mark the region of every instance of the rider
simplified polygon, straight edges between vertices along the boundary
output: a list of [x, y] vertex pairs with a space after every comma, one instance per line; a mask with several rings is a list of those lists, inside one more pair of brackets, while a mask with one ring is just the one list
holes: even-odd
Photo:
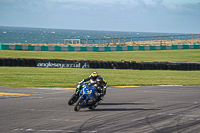
[[[103, 80], [103, 79], [97, 72], [93, 72], [88, 78], [84, 79], [80, 82], [79, 82], [77, 86], [77, 90], [81, 90], [82, 88], [82, 83], [90, 80], [90, 84], [91, 82], [97, 89], [101, 87], [104, 87], [105, 89], [102, 88], [103, 90], [106, 90], [106, 83], [107, 84], [105, 80]], [[102, 92], [98, 90], [100, 93], [101, 93], [103, 94], [98, 94], [101, 95], [103, 95], [101, 96], [105, 95], [105, 92], [107, 91], [103, 91], [103, 93]], [[97, 84], [97, 80], [98, 78], [98, 82]]]
[[84, 79], [80, 82], [78, 83], [81, 84], [82, 83], [90, 80], [90, 83], [94, 83], [95, 84], [96, 83], [96, 79], [101, 76], [96, 72], [93, 72], [88, 78]]
[[97, 94], [96, 94], [98, 98], [97, 97], [97, 102], [99, 102], [99, 101], [104, 99], [104, 95], [106, 94], [106, 90], [107, 86], [106, 87], [107, 83], [102, 77], [98, 77], [96, 80], [96, 84], [94, 86], [97, 88], [98, 92]]
[[80, 82], [78, 84], [76, 90], [77, 91], [82, 89], [82, 83], [90, 80], [90, 83], [95, 84], [96, 82], [97, 77], [101, 77], [100, 76], [97, 72], [93, 72], [88, 78], [84, 79]]

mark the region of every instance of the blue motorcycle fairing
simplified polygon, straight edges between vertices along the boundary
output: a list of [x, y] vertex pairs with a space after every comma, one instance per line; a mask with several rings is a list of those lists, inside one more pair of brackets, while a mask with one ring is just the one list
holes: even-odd
[[[83, 86], [83, 87], [80, 93], [81, 94], [83, 95], [79, 98], [81, 98], [84, 99], [82, 103], [81, 104], [83, 107], [81, 108], [86, 107], [96, 104], [94, 103], [96, 103], [95, 94], [96, 93], [98, 92], [96, 88], [89, 83], [88, 83], [84, 85]], [[84, 104], [85, 102], [86, 104], [87, 105], [83, 106]]]

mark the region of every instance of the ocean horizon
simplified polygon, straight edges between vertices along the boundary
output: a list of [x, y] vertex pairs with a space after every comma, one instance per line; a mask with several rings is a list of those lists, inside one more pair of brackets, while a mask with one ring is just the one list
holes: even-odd
[[21, 27], [20, 27], [0, 26], [0, 43], [19, 43], [42, 44], [40, 43], [47, 44], [55, 44], [64, 43], [64, 39], [108, 39], [108, 40], [112, 38], [126, 38], [135, 37], [154, 36], [161, 36], [178, 35], [185, 34], [183, 33], [166, 33], [146, 32], [138, 32], [118, 31], [110, 31], [90, 30], [84, 30], [68, 29], [64, 29], [44, 28], [39, 28]]

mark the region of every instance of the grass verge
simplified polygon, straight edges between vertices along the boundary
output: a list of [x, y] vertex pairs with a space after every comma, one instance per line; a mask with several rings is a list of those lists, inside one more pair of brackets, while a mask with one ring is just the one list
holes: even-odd
[[56, 68], [48, 68], [26, 67], [0, 67], [0, 86], [21, 87], [75, 87], [78, 82], [90, 75], [93, 71], [97, 71], [108, 83], [108, 86], [119, 86], [142, 85], [200, 85], [200, 71], [172, 71], [166, 70], [168, 71], [156, 70], [132, 70], [98, 69], [90, 69]]
[[128, 61], [135, 61], [139, 62], [144, 61], [152, 61], [181, 62], [199, 62], [200, 60], [200, 49], [187, 49], [185, 50], [166, 50], [146, 51], [123, 51], [103, 52], [67, 52], [37, 51], [26, 51], [6, 50], [1, 50], [0, 53], [0, 58], [26, 58], [47, 59], [56, 59], [75, 60], [89, 60], [110, 61], [119, 61], [123, 60]]

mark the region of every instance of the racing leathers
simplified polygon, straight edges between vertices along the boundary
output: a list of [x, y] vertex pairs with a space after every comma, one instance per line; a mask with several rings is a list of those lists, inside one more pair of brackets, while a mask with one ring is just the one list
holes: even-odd
[[82, 84], [85, 82], [90, 81], [90, 84], [91, 82], [94, 86], [96, 84], [96, 80], [98, 77], [102, 77], [100, 75], [99, 76], [97, 72], [93, 72], [88, 78], [84, 79], [80, 82], [79, 82], [77, 86], [76, 91], [80, 91], [82, 88]]
[[103, 100], [104, 96], [106, 93], [107, 83], [102, 77], [98, 77], [96, 81], [98, 82], [94, 85], [94, 88], [95, 86], [98, 91], [97, 95], [96, 93], [97, 98], [97, 102], [101, 100]]
[[95, 77], [91, 77], [93, 76], [91, 74], [88, 78], [84, 79], [80, 82], [78, 83], [81, 84], [84, 82], [90, 81], [90, 83], [96, 84], [96, 80], [98, 77], [102, 77], [99, 75]]

